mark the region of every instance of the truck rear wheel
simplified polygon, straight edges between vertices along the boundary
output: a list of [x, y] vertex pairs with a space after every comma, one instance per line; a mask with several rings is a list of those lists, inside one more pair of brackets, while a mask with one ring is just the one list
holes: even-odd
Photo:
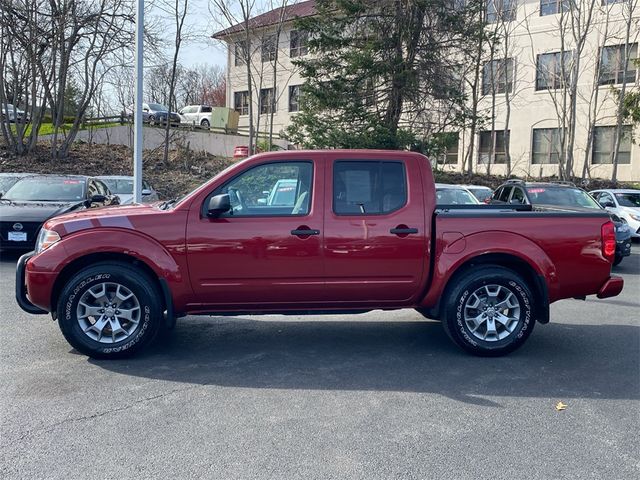
[[535, 324], [533, 316], [533, 296], [526, 282], [517, 274], [511, 270], [496, 266], [481, 266], [469, 271], [457, 280], [455, 285], [448, 296], [443, 323], [446, 333], [458, 346], [471, 353], [481, 356], [500, 356], [514, 351], [524, 343], [531, 333]]
[[71, 278], [64, 287], [59, 297], [57, 308], [58, 319], [60, 328], [67, 341], [78, 351], [93, 358], [121, 358], [133, 355], [141, 349], [155, 337], [162, 325], [162, 309], [157, 290], [152, 281], [145, 273], [126, 264], [100, 263], [80, 271]]

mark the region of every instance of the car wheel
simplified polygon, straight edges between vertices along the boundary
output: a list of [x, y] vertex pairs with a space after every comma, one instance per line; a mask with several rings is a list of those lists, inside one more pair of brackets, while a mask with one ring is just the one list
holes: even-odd
[[151, 115], [147, 118], [149, 119], [149, 124], [151, 125], [155, 125], [155, 116]]
[[60, 294], [57, 306], [57, 312], [60, 329], [68, 342], [78, 351], [93, 358], [121, 358], [133, 355], [140, 350], [153, 339], [161, 328], [163, 323], [163, 314], [158, 291], [150, 278], [145, 273], [126, 264], [100, 263], [80, 271], [69, 280]]
[[615, 255], [614, 261], [613, 262], [613, 266], [615, 266], [619, 265], [622, 261], [624, 257], [620, 255]]
[[471, 353], [481, 356], [500, 356], [511, 352], [523, 345], [533, 330], [535, 323], [533, 316], [533, 297], [527, 283], [517, 274], [511, 270], [496, 266], [480, 266], [456, 279], [454, 285], [447, 298], [444, 313], [443, 323], [446, 333], [458, 346]]
[[203, 119], [201, 122], [201, 126], [204, 128], [208, 129], [210, 126], [210, 124], [208, 120], [207, 119]]

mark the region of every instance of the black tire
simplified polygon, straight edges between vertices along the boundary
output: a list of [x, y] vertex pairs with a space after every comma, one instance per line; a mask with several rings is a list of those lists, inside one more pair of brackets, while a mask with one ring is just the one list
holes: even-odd
[[624, 257], [620, 255], [616, 255], [613, 262], [613, 266], [615, 266], [619, 265], [622, 261]]
[[208, 129], [210, 126], [210, 124], [208, 120], [207, 119], [203, 119], [201, 122], [201, 127]]
[[[93, 358], [104, 359], [117, 359], [131, 356], [138, 352], [154, 339], [163, 326], [163, 311], [158, 290], [151, 279], [143, 272], [127, 264], [103, 262], [81, 270], [66, 283], [59, 297], [57, 311], [59, 326], [66, 340], [78, 351]], [[120, 341], [113, 343], [101, 343], [85, 334], [79, 323], [77, 312], [78, 304], [84, 293], [104, 282], [119, 284], [133, 293], [139, 304], [139, 314], [138, 323], [132, 329], [130, 335]]]
[[[453, 288], [448, 292], [444, 310], [443, 326], [447, 334], [455, 344], [470, 353], [480, 356], [500, 356], [510, 353], [523, 345], [531, 333], [535, 325], [533, 297], [530, 289], [521, 276], [509, 269], [497, 266], [479, 266], [454, 279]], [[499, 286], [514, 295], [518, 302], [519, 313], [517, 322], [513, 321], [512, 329], [510, 333], [504, 326], [493, 320], [498, 329], [504, 329], [499, 333], [507, 336], [500, 339], [484, 340], [475, 335], [466, 323], [464, 315], [468, 307], [472, 313], [474, 308], [466, 302], [472, 302], [472, 297], [480, 288], [483, 292], [488, 285], [490, 289], [498, 290], [492, 286]], [[483, 333], [479, 326], [478, 336]]]

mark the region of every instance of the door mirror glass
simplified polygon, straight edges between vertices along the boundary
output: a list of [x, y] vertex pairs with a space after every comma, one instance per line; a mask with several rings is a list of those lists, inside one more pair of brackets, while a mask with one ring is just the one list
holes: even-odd
[[212, 197], [209, 201], [207, 212], [209, 217], [217, 217], [231, 209], [231, 204], [230, 199], [228, 194], [220, 194]]
[[142, 196], [146, 196], [151, 195], [151, 190], [146, 188], [141, 190], [143, 191], [141, 192]]

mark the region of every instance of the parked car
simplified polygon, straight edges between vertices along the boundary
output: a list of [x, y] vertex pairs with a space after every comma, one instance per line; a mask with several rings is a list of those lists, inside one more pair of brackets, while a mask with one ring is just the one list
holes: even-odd
[[0, 173], [0, 197], [2, 197], [6, 192], [10, 188], [19, 180], [31, 174], [26, 173], [13, 173], [8, 172], [4, 173]]
[[266, 190], [262, 192], [265, 196], [264, 198], [258, 198], [258, 204], [268, 205], [289, 206], [294, 206], [296, 202], [297, 197], [298, 183], [298, 179], [278, 179], [275, 183], [271, 190]]
[[[121, 205], [133, 203], [134, 178], [131, 176], [99, 176], [98, 179], [105, 183], [111, 192], [119, 197]], [[144, 178], [142, 181], [142, 202], [151, 202], [158, 201], [158, 194]]]
[[11, 104], [4, 104], [0, 103], [0, 111], [2, 119], [8, 118], [9, 122], [14, 123], [17, 121], [18, 123], [25, 122], [29, 122], [29, 117], [27, 113]]
[[82, 176], [40, 175], [32, 175], [24, 178], [15, 183], [0, 199], [0, 249], [6, 249], [29, 250], [34, 248], [38, 234], [43, 223], [47, 220], [59, 214], [95, 207], [118, 204], [118, 198], [110, 192], [104, 183], [94, 178]]
[[630, 189], [608, 189], [604, 190], [598, 190], [590, 192], [593, 197], [597, 200], [602, 207], [615, 214], [626, 222], [633, 231], [632, 235], [637, 238], [640, 237], [640, 190]]
[[491, 196], [494, 191], [490, 188], [485, 186], [473, 185], [459, 185], [465, 188], [470, 192], [482, 203], [487, 203]]
[[468, 190], [464, 187], [456, 185], [443, 184], [435, 183], [436, 195], [436, 205], [476, 205], [480, 204], [477, 198]]
[[[585, 190], [577, 187], [572, 182], [526, 182], [515, 179], [508, 181], [497, 189], [490, 200], [492, 204], [532, 205], [559, 206], [563, 208], [571, 208], [579, 210], [603, 209]], [[631, 237], [632, 233], [626, 221], [621, 220], [618, 216], [611, 215], [611, 219], [615, 226], [617, 244], [615, 258], [613, 264], [618, 265], [624, 257], [631, 255]]]
[[[238, 162], [186, 196], [160, 204], [127, 206], [72, 213], [47, 220], [34, 251], [21, 257], [17, 266], [16, 297], [22, 309], [32, 313], [52, 313], [69, 343], [80, 352], [93, 357], [116, 358], [136, 353], [151, 341], [161, 328], [170, 328], [178, 317], [191, 314], [362, 312], [378, 309], [415, 308], [428, 317], [440, 319], [455, 344], [474, 354], [492, 356], [506, 354], [523, 345], [536, 324], [550, 321], [549, 304], [561, 299], [597, 295], [600, 299], [620, 294], [624, 279], [610, 274], [615, 251], [615, 229], [606, 211], [595, 208], [581, 213], [559, 208], [532, 212], [530, 206], [451, 205], [439, 210], [429, 159], [415, 152], [357, 150], [273, 151]], [[279, 179], [297, 179], [295, 205], [260, 205], [261, 193]]]
[[[143, 103], [142, 111], [143, 122], [153, 125], [157, 124], [162, 125], [166, 125], [167, 119], [168, 117], [170, 119], [171, 125], [179, 125], [181, 122], [180, 115], [174, 111], [169, 114], [169, 109], [164, 105], [156, 103]], [[131, 105], [124, 111], [125, 115], [132, 117], [135, 110], [135, 105]]]
[[211, 106], [203, 105], [190, 105], [184, 107], [178, 112], [181, 118], [182, 123], [200, 126], [204, 128], [209, 128], [211, 125], [211, 116], [213, 110]]

